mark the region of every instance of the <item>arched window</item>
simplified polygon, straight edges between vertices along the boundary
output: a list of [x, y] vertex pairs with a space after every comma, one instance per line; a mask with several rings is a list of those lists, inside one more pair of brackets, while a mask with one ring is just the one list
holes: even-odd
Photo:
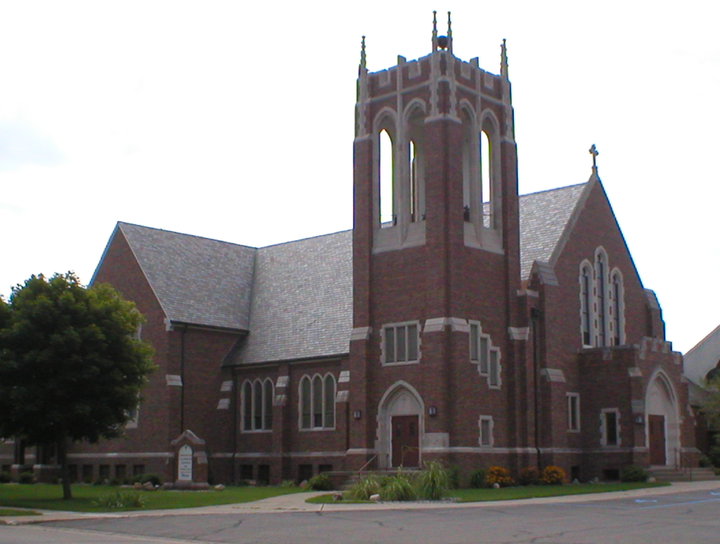
[[596, 259], [595, 263], [596, 269], [596, 306], [597, 324], [596, 331], [596, 346], [604, 346], [608, 345], [608, 322], [607, 317], [608, 313], [607, 278], [607, 259], [603, 250], [596, 251]]
[[332, 429], [335, 425], [335, 379], [331, 374], [327, 374], [324, 378], [317, 374], [312, 379], [306, 375], [300, 380], [300, 429]]
[[481, 184], [480, 199], [480, 204], [483, 210], [483, 225], [487, 228], [494, 228], [493, 206], [494, 207], [492, 184], [492, 172], [493, 172], [491, 140], [486, 129], [483, 129], [480, 134], [479, 150], [480, 154], [480, 180]]
[[318, 376], [313, 377], [312, 385], [313, 391], [312, 390], [313, 409], [312, 411], [313, 415], [313, 427], [318, 428], [323, 427], [323, 402], [322, 379]]
[[258, 429], [262, 429], [263, 419], [262, 415], [263, 408], [262, 389], [262, 385], [260, 381], [255, 381], [253, 385], [253, 428], [257, 430]]
[[612, 305], [612, 323], [613, 345], [619, 345], [623, 344], [625, 340], [624, 335], [624, 293], [622, 275], [618, 270], [615, 270], [612, 275], [611, 287]]
[[252, 382], [248, 380], [243, 383], [242, 390], [242, 402], [241, 402], [243, 413], [242, 418], [244, 431], [261, 431], [272, 430], [272, 413], [274, 390], [273, 381], [269, 378], [263, 381], [257, 379]]
[[263, 385], [263, 429], [272, 429], [273, 413], [273, 385], [271, 380], [267, 379]]
[[379, 178], [379, 216], [380, 226], [384, 228], [394, 226], [396, 219], [396, 214], [394, 192], [394, 184], [395, 170], [394, 161], [393, 142], [390, 135], [386, 129], [381, 129], [379, 136], [379, 143], [378, 147], [379, 157], [378, 166], [379, 170], [378, 174]]
[[592, 335], [591, 330], [592, 320], [591, 313], [592, 303], [591, 298], [592, 272], [589, 264], [587, 262], [581, 266], [580, 281], [581, 326], [582, 344], [585, 346], [592, 346]]
[[243, 428], [246, 430], [252, 430], [252, 385], [250, 381], [245, 381], [243, 385], [242, 393], [243, 399]]
[[306, 375], [301, 381], [301, 393], [300, 397], [301, 407], [301, 428], [311, 428], [311, 410], [312, 406], [311, 395], [311, 384], [310, 380]]

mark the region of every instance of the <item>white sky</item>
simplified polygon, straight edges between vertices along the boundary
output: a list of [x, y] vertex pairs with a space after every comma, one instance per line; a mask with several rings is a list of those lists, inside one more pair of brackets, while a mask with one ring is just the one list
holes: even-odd
[[438, 2], [305, 2], [155, 1], [0, 1], [0, 294], [8, 295], [11, 287], [33, 274], [75, 270], [84, 282], [89, 281], [117, 220], [259, 246], [350, 228], [354, 102], [360, 38], [366, 34], [369, 68], [374, 71], [395, 64], [398, 53], [412, 60], [430, 52], [432, 9], [437, 9], [443, 34], [447, 9], [453, 12], [454, 54], [467, 60], [478, 55], [485, 70], [499, 72], [499, 43], [507, 37], [519, 152], [521, 194], [585, 181], [590, 173], [589, 144], [597, 143], [601, 176], [645, 286], [657, 291], [674, 348], [686, 351], [717, 325], [720, 296], [709, 280], [720, 267], [720, 242], [715, 225], [720, 181], [715, 169], [720, 121], [720, 45], [714, 2], [568, 1]]

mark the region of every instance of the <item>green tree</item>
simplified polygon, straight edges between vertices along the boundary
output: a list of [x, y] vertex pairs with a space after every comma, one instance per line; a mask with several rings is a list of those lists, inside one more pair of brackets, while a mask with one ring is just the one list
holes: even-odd
[[102, 284], [87, 288], [82, 286], [73, 273], [55, 274], [48, 282], [42, 275], [30, 277], [25, 283], [14, 288], [5, 309], [0, 306], [0, 436], [13, 436], [33, 444], [55, 445], [63, 483], [63, 498], [72, 498], [66, 455], [68, 444], [78, 441], [96, 442], [102, 438], [112, 438], [121, 435], [131, 410], [136, 407], [140, 390], [153, 368], [151, 347], [138, 339], [136, 333], [143, 319], [133, 303], [125, 300], [110, 285]]
[[711, 429], [715, 431], [720, 431], [720, 373], [713, 376], [705, 382], [705, 390], [707, 393], [702, 405], [702, 410]]

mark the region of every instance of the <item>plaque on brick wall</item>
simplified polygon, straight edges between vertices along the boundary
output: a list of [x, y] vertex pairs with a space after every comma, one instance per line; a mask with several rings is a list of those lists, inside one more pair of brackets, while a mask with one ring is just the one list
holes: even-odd
[[192, 481], [193, 477], [193, 450], [189, 445], [185, 445], [180, 448], [178, 458], [178, 480], [183, 481]]

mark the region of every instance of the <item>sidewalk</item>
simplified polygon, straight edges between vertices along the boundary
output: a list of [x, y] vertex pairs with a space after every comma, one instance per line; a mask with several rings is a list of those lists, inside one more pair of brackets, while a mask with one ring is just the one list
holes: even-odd
[[639, 498], [685, 492], [720, 490], [720, 481], [702, 481], [698, 482], [677, 482], [667, 487], [651, 488], [627, 491], [512, 500], [461, 503], [425, 501], [409, 502], [389, 502], [369, 504], [345, 504], [341, 503], [323, 504], [310, 504], [305, 502], [308, 498], [328, 493], [326, 492], [309, 492], [284, 495], [253, 502], [195, 508], [140, 511], [113, 513], [86, 513], [40, 510], [33, 510], [42, 514], [38, 516], [9, 516], [0, 518], [0, 524], [15, 525], [41, 523], [58, 521], [156, 516], [191, 516], [237, 514], [262, 514], [284, 512], [331, 512], [355, 510], [407, 510], [449, 508], [476, 508], [536, 504], [558, 504], [602, 501], [621, 498]]

